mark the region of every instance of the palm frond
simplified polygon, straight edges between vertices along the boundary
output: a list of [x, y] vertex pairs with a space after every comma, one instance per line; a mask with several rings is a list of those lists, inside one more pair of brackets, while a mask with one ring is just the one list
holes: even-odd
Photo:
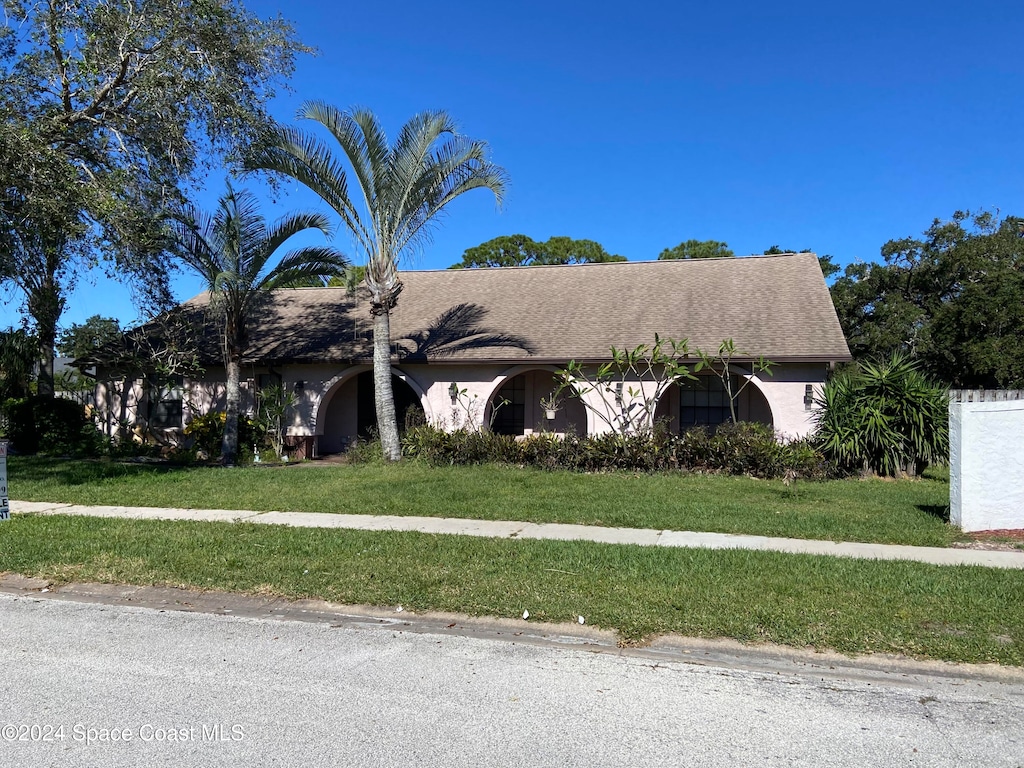
[[246, 190], [236, 191], [229, 186], [213, 215], [203, 214], [192, 208], [183, 210], [171, 223], [179, 259], [203, 279], [211, 293], [211, 305], [219, 311], [224, 327], [225, 353], [240, 354], [247, 342], [246, 326], [250, 315], [261, 296], [270, 290], [316, 276], [329, 276], [339, 273], [349, 262], [338, 250], [326, 246], [303, 248], [289, 252], [272, 269], [266, 267], [287, 241], [297, 234], [310, 230], [329, 231], [329, 221], [320, 213], [299, 213], [284, 217], [268, 229], [255, 197]]
[[462, 136], [455, 135], [435, 148], [426, 159], [407, 202], [409, 209], [396, 238], [402, 249], [417, 241], [427, 226], [439, 216], [454, 199], [474, 189], [482, 188], [490, 190], [494, 194], [499, 207], [503, 201], [508, 181], [506, 172], [501, 167], [487, 161], [487, 145], [483, 142], [472, 140]]
[[282, 288], [296, 287], [309, 284], [309, 278], [328, 278], [343, 274], [346, 268], [350, 266], [348, 259], [339, 251], [329, 246], [313, 246], [290, 251], [283, 256], [274, 269], [263, 278], [257, 286], [260, 291], [270, 291]]
[[378, 195], [378, 184], [386, 180], [389, 153], [387, 137], [375, 116], [367, 110], [357, 108], [346, 112], [320, 101], [311, 101], [304, 104], [300, 111], [300, 116], [320, 122], [332, 135], [351, 165], [368, 209], [372, 211]]
[[[505, 171], [487, 160], [487, 144], [460, 136], [452, 118], [443, 111], [427, 111], [414, 116], [402, 128], [392, 146], [376, 115], [363, 107], [342, 111], [319, 100], [304, 103], [299, 116], [320, 123], [334, 139], [330, 146], [296, 129], [281, 129], [276, 145], [261, 151], [249, 161], [249, 168], [266, 170], [296, 179], [321, 197], [340, 216], [342, 224], [352, 233], [367, 262], [366, 282], [372, 294], [371, 311], [390, 308], [402, 286], [397, 274], [399, 262], [429, 231], [429, 225], [436, 220], [453, 199], [474, 188], [489, 188], [501, 204], [507, 183]], [[363, 211], [354, 205], [349, 187], [349, 168], [363, 196]]]
[[301, 232], [312, 229], [320, 230], [328, 239], [332, 233], [330, 219], [322, 213], [305, 211], [288, 214], [275, 222], [270, 228], [265, 230], [260, 247], [271, 254], [278, 250], [285, 242]]
[[364, 249], [372, 246], [373, 240], [372, 232], [364, 224], [358, 211], [350, 199], [345, 168], [333, 155], [329, 147], [315, 137], [292, 128], [283, 128], [279, 133], [277, 144], [266, 148], [250, 159], [250, 167], [268, 171], [292, 178], [307, 187], [327, 203], [340, 217], [345, 227], [349, 230]]

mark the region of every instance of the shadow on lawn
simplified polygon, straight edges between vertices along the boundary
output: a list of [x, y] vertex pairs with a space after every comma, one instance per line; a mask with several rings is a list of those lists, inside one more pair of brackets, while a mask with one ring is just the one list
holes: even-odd
[[33, 483], [75, 486], [88, 485], [108, 479], [122, 479], [130, 477], [150, 477], [175, 473], [180, 474], [195, 471], [201, 467], [160, 463], [141, 463], [112, 461], [99, 459], [60, 459], [33, 457], [10, 457], [9, 462], [9, 478], [16, 483], [19, 480]]
[[950, 509], [949, 505], [937, 505], [917, 504], [916, 508], [929, 515], [945, 523], [949, 523], [950, 519]]

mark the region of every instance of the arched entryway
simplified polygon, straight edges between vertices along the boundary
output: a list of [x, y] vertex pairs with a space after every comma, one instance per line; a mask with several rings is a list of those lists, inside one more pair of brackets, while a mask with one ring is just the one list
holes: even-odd
[[534, 369], [521, 372], [508, 378], [498, 387], [489, 400], [485, 416], [491, 430], [499, 434], [520, 435], [535, 432], [548, 432], [585, 435], [587, 431], [587, 412], [579, 399], [563, 392], [552, 415], [546, 407], [559, 386], [553, 371]]
[[[696, 426], [714, 427], [732, 420], [728, 393], [720, 376], [708, 374], [697, 375], [695, 380], [685, 380], [671, 387], [666, 391], [658, 405], [655, 416], [656, 420], [669, 424], [670, 430], [676, 434]], [[735, 400], [735, 408], [738, 421], [763, 423], [772, 426], [773, 418], [770, 406], [756, 384], [752, 382], [744, 387]], [[739, 390], [744, 381], [743, 377], [733, 374], [731, 384], [733, 392]]]
[[[359, 438], [369, 438], [377, 428], [374, 381], [372, 370], [365, 370], [344, 381], [334, 392], [324, 409], [323, 432], [319, 437], [319, 454], [342, 453]], [[403, 432], [407, 424], [414, 422], [422, 423], [422, 405], [420, 397], [411, 386], [398, 376], [392, 374], [392, 386], [399, 432]]]

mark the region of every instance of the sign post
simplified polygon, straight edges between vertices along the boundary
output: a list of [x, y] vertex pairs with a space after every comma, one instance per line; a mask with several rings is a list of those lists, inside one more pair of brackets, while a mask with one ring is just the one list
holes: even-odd
[[5, 521], [10, 519], [10, 515], [7, 482], [7, 452], [8, 442], [4, 440], [0, 440], [0, 521]]

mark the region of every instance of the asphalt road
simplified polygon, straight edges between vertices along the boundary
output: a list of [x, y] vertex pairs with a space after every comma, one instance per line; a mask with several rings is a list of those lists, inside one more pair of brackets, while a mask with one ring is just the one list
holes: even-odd
[[606, 643], [587, 646], [585, 637], [517, 636], [505, 626], [461, 632], [456, 625], [403, 623], [403, 614], [381, 620], [353, 617], [299, 621], [159, 610], [19, 594], [0, 594], [0, 766], [27, 768], [58, 766], [686, 766], [805, 765], [1024, 766], [1024, 676], [999, 680], [938, 667], [932, 672], [898, 665], [888, 669], [797, 662], [757, 652], [736, 656], [736, 663], [694, 661], [672, 650], [621, 652]]

